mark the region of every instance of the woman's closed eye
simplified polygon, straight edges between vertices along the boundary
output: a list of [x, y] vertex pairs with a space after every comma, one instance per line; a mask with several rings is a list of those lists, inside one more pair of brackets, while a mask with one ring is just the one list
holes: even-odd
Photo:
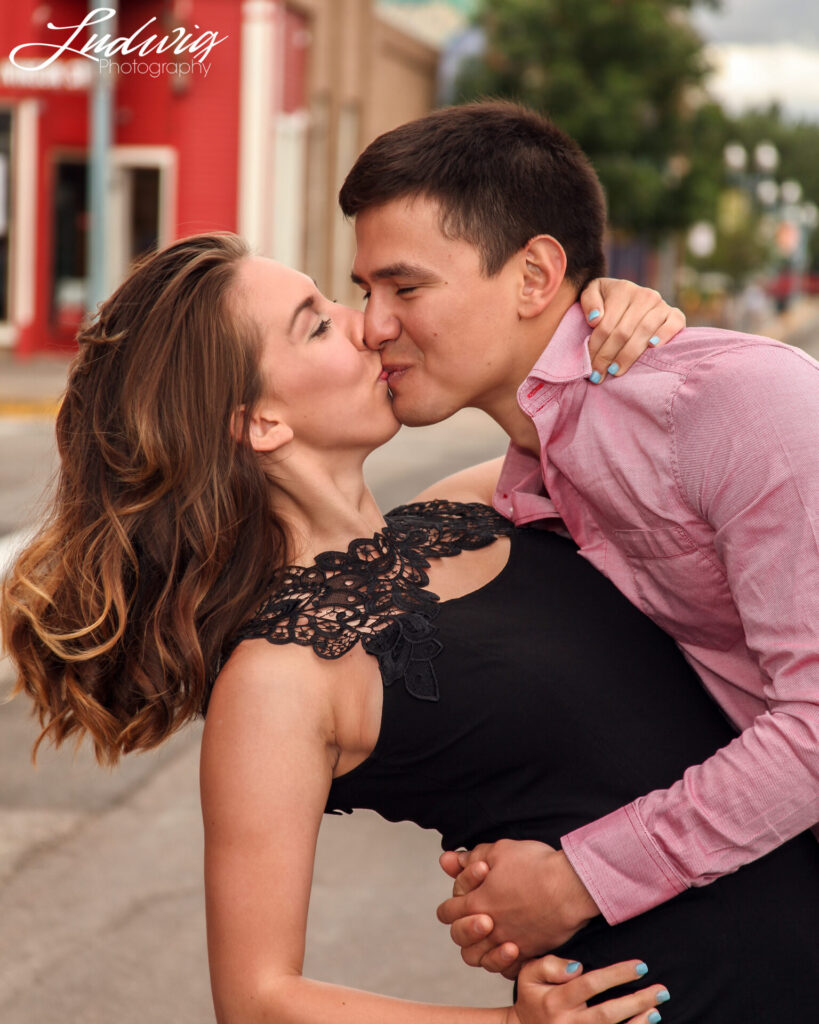
[[319, 337], [326, 333], [332, 325], [332, 318], [327, 318], [321, 320], [310, 336], [311, 339]]

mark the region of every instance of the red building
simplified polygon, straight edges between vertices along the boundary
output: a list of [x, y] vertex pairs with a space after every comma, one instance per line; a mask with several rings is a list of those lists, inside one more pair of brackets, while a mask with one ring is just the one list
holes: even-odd
[[377, 134], [429, 110], [434, 102], [437, 49], [382, 14], [374, 0], [121, 0], [98, 8], [84, 0], [7, 0], [0, 26], [0, 346], [22, 355], [69, 346], [89, 300], [89, 156], [92, 90], [102, 82], [110, 86], [111, 134], [104, 208], [105, 294], [121, 281], [135, 255], [201, 230], [238, 230], [257, 251], [306, 270], [332, 295], [350, 298], [351, 231], [336, 208], [337, 189], [357, 153]]
[[[106, 290], [115, 287], [136, 255], [176, 237], [208, 229], [246, 230], [260, 211], [241, 211], [240, 197], [251, 198], [270, 183], [264, 139], [246, 137], [273, 123], [271, 114], [287, 115], [303, 109], [306, 102], [306, 19], [303, 13], [273, 0], [245, 3], [221, 0], [123, 0], [112, 20], [102, 8], [92, 16], [84, 0], [18, 0], [5, 6], [0, 28], [0, 344], [20, 354], [69, 346], [85, 308], [88, 264], [88, 158], [91, 90], [94, 80], [106, 74], [111, 87], [112, 134], [105, 220]], [[110, 46], [118, 37], [131, 43]], [[76, 29], [91, 17], [99, 20]]]

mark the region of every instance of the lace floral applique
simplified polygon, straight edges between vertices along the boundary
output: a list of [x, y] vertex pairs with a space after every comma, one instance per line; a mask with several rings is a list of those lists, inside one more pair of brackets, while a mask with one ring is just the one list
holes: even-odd
[[327, 551], [318, 555], [312, 567], [291, 566], [284, 571], [279, 587], [233, 639], [224, 657], [243, 639], [263, 638], [274, 644], [295, 643], [313, 648], [318, 657], [335, 660], [360, 641], [366, 652], [377, 656], [385, 687], [402, 678], [407, 691], [417, 699], [438, 700], [438, 685], [432, 661], [441, 650], [435, 622], [438, 612], [438, 596], [427, 589], [429, 557], [451, 557], [465, 550], [478, 549], [511, 532], [511, 524], [487, 505], [436, 501], [401, 506], [388, 513], [384, 529], [370, 538], [351, 541], [346, 552]]

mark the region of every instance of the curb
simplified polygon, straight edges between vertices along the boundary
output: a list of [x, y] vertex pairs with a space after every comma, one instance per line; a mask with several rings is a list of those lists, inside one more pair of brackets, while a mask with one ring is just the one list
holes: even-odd
[[38, 399], [0, 399], [0, 417], [33, 418], [55, 418], [62, 402], [60, 398], [40, 398]]

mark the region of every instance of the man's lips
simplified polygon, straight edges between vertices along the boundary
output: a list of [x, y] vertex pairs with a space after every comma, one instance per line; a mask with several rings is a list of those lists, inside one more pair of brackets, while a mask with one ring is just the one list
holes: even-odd
[[390, 387], [408, 371], [409, 366], [384, 366], [378, 380], [385, 380]]

